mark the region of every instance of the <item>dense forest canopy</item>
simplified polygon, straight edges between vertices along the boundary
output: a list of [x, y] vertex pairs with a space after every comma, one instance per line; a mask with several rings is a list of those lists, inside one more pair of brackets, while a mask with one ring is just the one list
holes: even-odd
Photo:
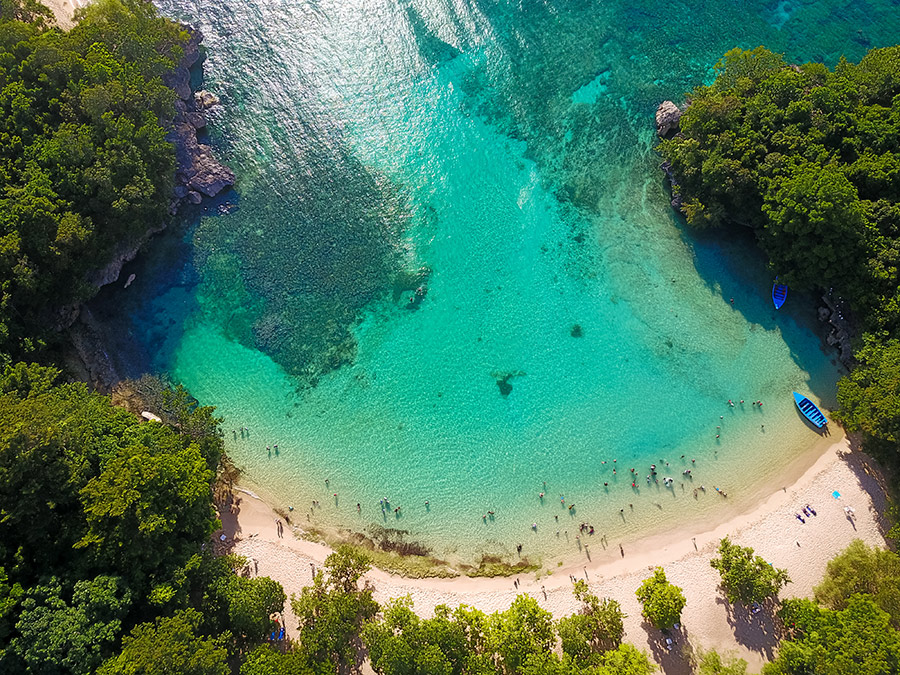
[[96, 289], [86, 280], [89, 273], [107, 265], [117, 245], [134, 240], [166, 217], [174, 175], [174, 153], [163, 126], [173, 113], [174, 93], [162, 83], [162, 75], [176, 64], [187, 36], [179, 25], [158, 17], [151, 3], [138, 0], [100, 0], [79, 11], [81, 19], [70, 32], [46, 28], [49, 11], [34, 1], [1, 0], [0, 5], [0, 363], [35, 352], [47, 338], [59, 307], [87, 299]]
[[832, 290], [849, 303], [867, 335], [857, 356], [861, 366], [839, 385], [840, 419], [850, 431], [864, 431], [869, 447], [896, 450], [900, 425], [900, 372], [897, 343], [888, 339], [900, 330], [900, 56], [900, 46], [871, 50], [858, 65], [841, 60], [833, 70], [816, 63], [791, 66], [780, 56], [761, 47], [751, 51], [731, 50], [718, 65], [714, 83], [693, 90], [677, 136], [659, 145], [675, 179], [674, 188], [688, 222], [695, 227], [712, 227], [735, 223], [752, 227], [780, 280], [795, 288]]

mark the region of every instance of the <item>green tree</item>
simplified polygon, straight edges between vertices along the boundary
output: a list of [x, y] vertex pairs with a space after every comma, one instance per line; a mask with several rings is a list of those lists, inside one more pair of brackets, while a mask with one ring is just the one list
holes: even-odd
[[137, 0], [100, 0], [79, 11], [79, 21], [71, 31], [43, 30], [51, 13], [34, 0], [0, 0], [0, 60], [3, 64], [0, 97], [0, 127], [4, 132], [0, 150], [0, 318], [0, 365], [37, 352], [61, 338], [52, 329], [58, 319], [55, 310], [90, 298], [98, 288], [87, 279], [109, 262], [120, 245], [134, 242], [167, 216], [174, 175], [174, 151], [163, 126], [174, 115], [174, 93], [161, 78], [179, 59], [188, 34], [175, 23], [157, 16], [154, 4]]
[[585, 666], [598, 663], [597, 655], [614, 650], [620, 645], [624, 634], [624, 615], [618, 602], [608, 599], [601, 599], [589, 592], [587, 584], [582, 580], [577, 580], [572, 593], [582, 603], [578, 614], [558, 619], [557, 628], [561, 641], [563, 653], [579, 666]]
[[455, 620], [450, 609], [444, 605], [437, 606], [431, 619], [420, 619], [413, 611], [412, 601], [408, 596], [392, 600], [383, 608], [381, 620], [367, 623], [362, 632], [362, 638], [368, 652], [372, 667], [378, 673], [389, 675], [446, 673], [453, 674], [469, 672], [469, 652], [464, 628], [461, 622]]
[[204, 540], [216, 527], [210, 494], [213, 475], [196, 445], [192, 444], [173, 453], [161, 453], [141, 445], [126, 448], [110, 462], [101, 474], [91, 479], [81, 492], [88, 532], [74, 546], [89, 550], [100, 564], [129, 574], [140, 580], [173, 563], [188, 557], [198, 542]]
[[835, 611], [844, 609], [852, 596], [856, 594], [865, 594], [881, 609], [889, 614], [895, 629], [900, 625], [900, 556], [889, 550], [868, 547], [862, 540], [856, 539], [848, 547], [829, 562], [823, 580], [814, 590], [814, 598], [820, 604]]
[[786, 571], [772, 566], [760, 557], [754, 555], [753, 548], [740, 546], [732, 543], [726, 536], [720, 542], [718, 551], [719, 557], [711, 559], [710, 564], [721, 574], [721, 586], [729, 602], [741, 602], [745, 604], [753, 602], [762, 602], [777, 595], [780, 590], [790, 579]]
[[838, 382], [838, 398], [840, 409], [836, 416], [849, 432], [863, 432], [870, 444], [882, 449], [895, 448], [900, 439], [900, 341], [894, 339], [884, 342], [868, 336], [863, 347], [856, 354], [859, 365], [847, 376]]
[[170, 675], [174, 673], [181, 675], [228, 675], [227, 651], [222, 643], [223, 639], [212, 639], [199, 636], [197, 630], [202, 618], [194, 609], [177, 612], [174, 616], [158, 618], [154, 623], [142, 624], [133, 629], [130, 634], [124, 638], [121, 653], [104, 663], [98, 671], [98, 675]]
[[247, 655], [240, 667], [240, 675], [315, 675], [316, 671], [309, 666], [302, 655], [296, 651], [289, 651], [284, 653], [268, 645], [261, 645]]
[[524, 595], [518, 595], [507, 611], [496, 613], [490, 617], [490, 650], [497, 655], [497, 664], [500, 672], [509, 675], [520, 672], [530, 654], [541, 654], [549, 651], [554, 640], [555, 633], [551, 614], [540, 607], [534, 598]]
[[81, 675], [94, 672], [117, 638], [121, 627], [121, 621], [130, 607], [130, 594], [119, 579], [111, 577], [98, 577], [90, 581], [80, 581], [75, 584], [70, 604], [65, 600], [62, 587], [55, 578], [49, 584], [32, 588], [27, 592], [16, 628], [19, 634], [10, 642], [10, 649], [24, 664], [29, 673], [52, 675], [66, 673]]
[[0, 0], [0, 22], [13, 21], [17, 21], [30, 24], [44, 30], [52, 22], [53, 18], [52, 11], [46, 6], [36, 0]]
[[786, 283], [803, 288], [841, 286], [842, 290], [860, 298], [868, 287], [866, 258], [878, 233], [866, 219], [866, 213], [856, 189], [840, 166], [830, 163], [824, 165], [814, 162], [795, 161], [787, 165], [768, 182], [763, 208], [768, 221], [760, 234], [760, 240], [772, 263]]
[[668, 629], [680, 622], [681, 613], [685, 605], [686, 601], [681, 588], [669, 583], [662, 568], [656, 567], [652, 576], [645, 580], [637, 590], [636, 595], [642, 606], [642, 615], [654, 626], [659, 629]]
[[359, 589], [359, 580], [370, 567], [370, 561], [365, 555], [348, 546], [342, 546], [326, 558], [324, 568], [316, 573], [312, 586], [304, 588], [299, 596], [293, 596], [291, 603], [292, 609], [299, 622], [299, 648], [308, 663], [316, 667], [317, 672], [332, 672], [339, 667], [358, 669], [360, 662], [359, 651], [361, 630], [364, 623], [375, 616], [379, 607], [372, 597], [372, 589], [367, 586]]
[[[10, 584], [5, 569], [0, 566], [0, 645], [7, 645], [13, 627], [18, 605], [25, 592], [18, 583]], [[3, 649], [0, 647], [0, 662], [2, 662], [3, 654]]]
[[890, 617], [865, 595], [854, 595], [847, 602], [845, 609], [838, 611], [820, 608], [807, 599], [787, 601], [781, 611], [782, 620], [792, 633], [792, 637], [781, 642], [777, 658], [763, 668], [763, 675], [805, 675], [809, 673], [827, 673], [831, 675], [887, 675], [895, 673], [900, 669], [900, 636], [890, 623]]
[[283, 613], [286, 597], [282, 586], [268, 577], [245, 578], [232, 572], [220, 581], [214, 592], [227, 617], [226, 625], [241, 647], [263, 643], [274, 627], [270, 615]]
[[656, 667], [649, 659], [646, 654], [629, 644], [621, 644], [617, 647], [602, 654], [599, 666], [595, 675], [648, 675], [656, 671]]

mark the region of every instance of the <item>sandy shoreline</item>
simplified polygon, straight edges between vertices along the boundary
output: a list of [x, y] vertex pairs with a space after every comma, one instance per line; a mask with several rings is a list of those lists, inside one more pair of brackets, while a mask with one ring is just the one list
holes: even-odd
[[[643, 626], [634, 591], [652, 566], [663, 565], [670, 580], [683, 588], [688, 601], [683, 615], [684, 639], [703, 647], [735, 652], [757, 668], [770, 656], [777, 641], [768, 616], [732, 615], [717, 593], [718, 574], [708, 565], [719, 539], [727, 534], [738, 543], [755, 547], [757, 553], [773, 564], [787, 569], [792, 580], [781, 596], [807, 596], [822, 577], [827, 561], [857, 537], [871, 545], [884, 546], [880, 514], [885, 506], [885, 495], [871, 460], [863, 453], [851, 452], [846, 438], [829, 446], [799, 478], [762, 500], [750, 511], [712, 528], [704, 529], [702, 523], [689, 523], [678, 531], [632, 543], [624, 542], [624, 557], [595, 556], [595, 561], [576, 562], [553, 569], [551, 576], [521, 575], [518, 591], [510, 578], [408, 579], [373, 569], [368, 575], [379, 601], [410, 594], [417, 612], [427, 617], [438, 604], [475, 606], [488, 612], [507, 608], [518, 593], [529, 593], [558, 617], [574, 612], [570, 575], [587, 579], [594, 593], [619, 600], [626, 614], [626, 640], [649, 651], [666, 673], [689, 672], [682, 655], [660, 649], [659, 634]], [[287, 529], [279, 539], [274, 522], [279, 516], [262, 501], [242, 491], [235, 514], [222, 514], [225, 535], [234, 540], [234, 552], [257, 561], [259, 572], [281, 582], [289, 596], [311, 582], [312, 568], [320, 566], [330, 551], [329, 547], [293, 537]], [[819, 513], [802, 525], [794, 516], [807, 503]], [[842, 510], [850, 504], [857, 515], [852, 522]], [[617, 542], [610, 542], [609, 550], [618, 554]], [[601, 554], [600, 541], [588, 543]], [[841, 492], [840, 501], [831, 497], [834, 490]], [[288, 631], [296, 622], [288, 615]]]

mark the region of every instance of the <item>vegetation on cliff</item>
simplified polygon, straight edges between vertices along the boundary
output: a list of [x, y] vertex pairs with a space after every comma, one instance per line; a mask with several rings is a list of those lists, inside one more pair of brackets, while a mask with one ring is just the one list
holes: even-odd
[[887, 338], [900, 330], [900, 46], [871, 50], [857, 65], [842, 59], [833, 70], [815, 62], [792, 67], [780, 56], [761, 47], [751, 51], [731, 50], [717, 66], [717, 77], [711, 85], [696, 88], [690, 96], [690, 105], [680, 120], [680, 134], [660, 144], [660, 151], [671, 167], [676, 192], [688, 222], [695, 227], [712, 227], [734, 222], [752, 227], [776, 274], [785, 283], [799, 289], [831, 289], [849, 303], [866, 334], [864, 347], [857, 355], [863, 366], [839, 387], [840, 419], [851, 430], [863, 430], [871, 447], [896, 446], [900, 412], [900, 379], [895, 365], [897, 346]]
[[87, 299], [94, 291], [87, 274], [106, 265], [119, 244], [132, 241], [165, 218], [172, 191], [174, 152], [163, 125], [173, 114], [174, 92], [162, 83], [162, 75], [176, 64], [187, 36], [179, 25], [157, 16], [152, 4], [138, 0], [98, 0], [80, 11], [80, 20], [69, 33], [48, 27], [49, 12], [32, 0], [2, 0], [0, 7], [0, 290], [0, 364], [37, 352], [46, 341], [59, 307]]

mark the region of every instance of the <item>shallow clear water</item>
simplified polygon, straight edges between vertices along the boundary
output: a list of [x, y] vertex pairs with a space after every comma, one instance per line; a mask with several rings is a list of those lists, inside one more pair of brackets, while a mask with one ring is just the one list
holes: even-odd
[[[710, 67], [729, 47], [766, 45], [796, 59], [858, 58], [868, 46], [888, 44], [899, 26], [894, 4], [827, 2], [629, 3], [342, 0], [166, 0], [157, 3], [168, 15], [199, 24], [207, 38], [206, 80], [226, 105], [211, 125], [214, 143], [239, 176], [237, 208], [227, 215], [200, 217], [181, 243], [170, 235], [142, 265], [137, 283], [112, 301], [127, 310], [134, 360], [170, 374], [226, 417], [228, 451], [255, 487], [302, 515], [316, 499], [312, 521], [361, 529], [373, 523], [404, 529], [442, 555], [470, 560], [484, 553], [510, 553], [522, 542], [528, 555], [574, 555], [578, 523], [587, 522], [616, 540], [667, 527], [677, 520], [720, 518], [763, 483], [773, 484], [817, 438], [795, 412], [790, 391], [803, 391], [830, 405], [836, 372], [804, 312], [810, 300], [794, 294], [779, 314], [770, 306], [771, 279], [750, 241], [686, 234], [671, 213], [652, 149], [654, 107], [712, 76]], [[651, 462], [659, 465], [659, 484], [646, 482]], [[727, 502], [715, 495], [712, 485], [730, 492]]]

